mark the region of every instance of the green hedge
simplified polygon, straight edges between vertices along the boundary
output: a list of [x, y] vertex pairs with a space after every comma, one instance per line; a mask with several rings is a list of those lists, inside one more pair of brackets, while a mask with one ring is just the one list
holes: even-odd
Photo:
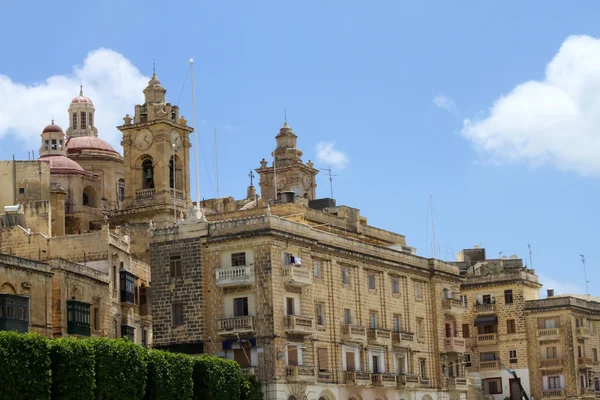
[[51, 376], [50, 363], [50, 352], [47, 338], [34, 334], [19, 334], [12, 332], [0, 332], [0, 399], [22, 400], [39, 399], [50, 399]]
[[249, 376], [241, 375], [240, 380], [240, 400], [263, 400], [263, 396], [262, 387], [261, 383], [253, 376]]
[[95, 385], [95, 366], [94, 349], [90, 341], [70, 338], [60, 338], [50, 342], [50, 352], [52, 376], [51, 398], [58, 400], [93, 400], [95, 397], [94, 393]]
[[193, 363], [192, 358], [186, 355], [166, 352], [157, 350], [150, 350], [148, 353], [148, 382], [146, 396], [146, 400], [170, 400], [174, 399], [183, 400], [188, 400], [192, 399], [193, 391], [193, 383], [192, 379], [193, 367]]
[[236, 400], [240, 399], [240, 371], [239, 364], [233, 361], [211, 356], [202, 356], [194, 358], [194, 374], [193, 378], [194, 386], [194, 400], [208, 399], [231, 400]]
[[138, 400], [144, 398], [147, 372], [147, 353], [144, 348], [129, 341], [122, 339], [117, 340], [100, 338], [89, 339], [94, 348], [95, 360], [96, 394], [98, 400]]

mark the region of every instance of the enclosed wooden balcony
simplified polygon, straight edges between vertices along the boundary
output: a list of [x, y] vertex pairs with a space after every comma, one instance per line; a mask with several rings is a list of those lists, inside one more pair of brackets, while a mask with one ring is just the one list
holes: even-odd
[[238, 334], [255, 334], [254, 316], [240, 316], [238, 317], [224, 318], [218, 320], [218, 334], [222, 336], [234, 336]]
[[289, 382], [296, 382], [315, 383], [315, 368], [311, 366], [286, 366], [286, 377]]
[[377, 328], [370, 328], [368, 331], [368, 340], [369, 344], [379, 345], [386, 346], [392, 343], [391, 331]]
[[351, 342], [365, 342], [367, 339], [367, 328], [357, 325], [342, 325], [342, 339]]
[[254, 270], [254, 266], [234, 266], [236, 267], [220, 268], [215, 271], [216, 275], [216, 285], [222, 287], [231, 287], [252, 285], [255, 280]]
[[283, 268], [283, 280], [284, 284], [291, 286], [298, 287], [303, 287], [308, 286], [312, 284], [312, 274], [309, 268], [290, 265]]
[[454, 353], [464, 353], [466, 350], [466, 346], [465, 341], [463, 338], [451, 337], [445, 339], [445, 348], [447, 352]]
[[302, 335], [312, 335], [315, 331], [313, 321], [313, 317], [300, 316], [296, 315], [288, 315], [284, 317], [285, 332], [289, 334]]

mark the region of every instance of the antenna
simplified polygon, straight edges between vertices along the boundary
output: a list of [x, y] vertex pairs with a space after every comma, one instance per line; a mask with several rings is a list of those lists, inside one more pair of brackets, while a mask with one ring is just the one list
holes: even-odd
[[[156, 70], [155, 69], [155, 60], [153, 57], [153, 73], [154, 75]], [[190, 60], [191, 62], [190, 63], [193, 61], [191, 60]]]
[[586, 286], [586, 291], [588, 296], [590, 295], [589, 290], [589, 283], [592, 282], [587, 280], [586, 266], [585, 262], [585, 258], [584, 254], [580, 254], [579, 256], [580, 256], [584, 271], [584, 275]]
[[430, 199], [430, 206], [432, 213], [431, 217], [432, 219], [431, 224], [432, 222], [432, 230], [433, 246], [433, 250], [434, 260], [437, 256], [436, 248], [435, 231], [434, 226], [433, 201], [432, 194], [431, 191], [429, 195]]
[[272, 154], [273, 154], [274, 160], [273, 160], [274, 180], [274, 199], [276, 202], [277, 198], [277, 181], [276, 162], [275, 149]]
[[284, 121], [287, 122], [287, 109], [284, 109]]
[[330, 183], [330, 191], [332, 200], [334, 198], [333, 194], [333, 190], [332, 177], [336, 176], [338, 175], [332, 174], [331, 168], [320, 168], [323, 170], [328, 172], [328, 175]]
[[530, 268], [533, 268], [532, 259], [531, 243], [530, 245], [528, 242], [527, 247], [528, 245], [529, 255], [529, 260]]
[[200, 194], [199, 179], [198, 158], [197, 121], [196, 114], [195, 99], [194, 80], [194, 76], [193, 59], [190, 59], [191, 78], [192, 94], [192, 105], [193, 117], [194, 129], [195, 163], [195, 172], [196, 188], [197, 208], [200, 212], [200, 220], [205, 221], [203, 209], [200, 203]]
[[220, 197], [219, 184], [218, 163], [218, 153], [217, 134], [217, 130], [215, 127], [214, 132], [215, 153], [215, 159], [216, 177], [216, 181], [217, 201], [217, 213], [219, 213], [220, 205]]

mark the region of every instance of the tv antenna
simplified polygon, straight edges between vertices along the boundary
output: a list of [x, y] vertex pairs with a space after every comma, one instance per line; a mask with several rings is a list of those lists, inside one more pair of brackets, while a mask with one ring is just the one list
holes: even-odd
[[331, 197], [333, 200], [333, 181], [332, 177], [337, 176], [338, 175], [332, 174], [331, 168], [320, 168], [323, 170], [328, 172], [328, 174], [330, 185], [330, 191]]
[[528, 245], [529, 255], [529, 260], [530, 268], [533, 268], [532, 259], [531, 243], [530, 245], [528, 242], [527, 247]]
[[580, 256], [584, 271], [584, 274], [586, 286], [586, 291], [588, 296], [590, 295], [589, 290], [589, 285], [590, 281], [588, 281], [587, 277], [585, 261], [585, 257], [584, 254], [580, 254], [579, 256]]

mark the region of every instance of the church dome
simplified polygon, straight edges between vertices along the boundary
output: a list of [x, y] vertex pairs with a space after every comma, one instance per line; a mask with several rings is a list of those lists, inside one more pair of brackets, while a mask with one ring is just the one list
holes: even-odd
[[110, 144], [103, 140], [97, 137], [91, 136], [81, 136], [79, 137], [72, 137], [67, 140], [66, 145], [68, 154], [79, 153], [85, 150], [99, 151], [119, 154]]
[[44, 128], [42, 133], [49, 133], [54, 132], [63, 133], [63, 131], [61, 127], [57, 125], [53, 124], [55, 123], [53, 121], [52, 124], [48, 125]]
[[71, 102], [71, 104], [75, 104], [86, 103], [92, 105], [93, 105], [93, 102], [88, 97], [84, 96], [81, 94], [73, 99]]
[[41, 161], [46, 161], [50, 163], [50, 174], [84, 174], [85, 172], [83, 168], [76, 162], [63, 155], [50, 155], [41, 157], [40, 158]]

